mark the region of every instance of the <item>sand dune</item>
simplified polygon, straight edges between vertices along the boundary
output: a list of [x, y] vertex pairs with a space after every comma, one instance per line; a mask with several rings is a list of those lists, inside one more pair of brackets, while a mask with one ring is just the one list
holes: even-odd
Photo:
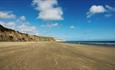
[[38, 43], [30, 42], [24, 42], [20, 43], [14, 42], [16, 43], [9, 42], [11, 43], [8, 42], [4, 43], [0, 43], [0, 70], [115, 70], [115, 48], [109, 47], [102, 47], [83, 45], [74, 45], [59, 43], [54, 43], [42, 42]]

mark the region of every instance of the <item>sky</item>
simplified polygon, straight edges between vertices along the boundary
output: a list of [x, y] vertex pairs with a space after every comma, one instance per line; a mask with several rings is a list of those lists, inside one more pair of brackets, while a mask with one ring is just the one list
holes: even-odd
[[1, 24], [6, 27], [13, 29], [17, 31], [34, 35], [43, 36], [48, 36], [55, 37], [56, 39], [80, 41], [105, 41], [115, 40], [115, 0], [0, 0], [0, 24]]

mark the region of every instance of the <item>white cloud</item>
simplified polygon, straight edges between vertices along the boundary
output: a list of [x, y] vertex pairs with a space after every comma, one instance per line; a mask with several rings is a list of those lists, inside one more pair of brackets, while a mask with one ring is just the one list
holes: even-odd
[[108, 5], [103, 6], [101, 5], [92, 5], [87, 13], [87, 18], [89, 18], [94, 15], [96, 14], [105, 13], [105, 17], [111, 17], [112, 16], [111, 12], [115, 12], [115, 8]]
[[109, 10], [107, 11], [115, 12], [115, 8], [112, 7], [108, 5], [104, 6]]
[[58, 27], [59, 25], [59, 23], [48, 23], [46, 24], [42, 24], [41, 27], [50, 28]]
[[16, 18], [16, 15], [12, 14], [14, 13], [8, 12], [0, 11], [0, 18], [3, 19], [12, 19]]
[[16, 23], [14, 22], [6, 22], [0, 21], [0, 24], [11, 29], [15, 29], [16, 25]]
[[37, 19], [38, 17], [38, 19], [47, 20], [53, 21], [56, 20], [63, 20], [63, 16], [62, 18], [63, 13], [62, 8], [58, 6], [58, 1], [56, 0], [33, 0], [33, 5], [34, 5], [36, 10], [39, 11]]
[[71, 25], [70, 28], [71, 29], [75, 29], [75, 26]]
[[105, 14], [105, 18], [106, 17], [108, 18], [112, 16], [112, 14]]
[[22, 16], [18, 18], [16, 22], [17, 23], [17, 27], [15, 27], [19, 30], [18, 31], [25, 33], [32, 34], [33, 35], [37, 35], [38, 33], [37, 27], [33, 26], [29, 23], [29, 20], [28, 22], [25, 16]]
[[23, 16], [19, 17], [16, 21], [16, 23], [21, 24], [19, 25], [26, 24], [30, 24], [27, 20], [25, 16]]
[[36, 27], [35, 26], [31, 26], [24, 24], [21, 25], [17, 27], [20, 32], [24, 33], [37, 35], [38, 33], [38, 31]]
[[58, 27], [60, 25], [58, 23], [54, 23], [52, 24], [48, 24], [47, 27], [49, 28]]
[[18, 18], [17, 17], [16, 21], [7, 21], [9, 22], [0, 21], [0, 24], [8, 28], [13, 29], [20, 32], [29, 34], [34, 35], [38, 35], [38, 32], [37, 27], [33, 26], [27, 21], [25, 16], [22, 16]]
[[23, 21], [26, 21], [26, 17], [25, 16], [21, 16], [19, 19]]
[[97, 14], [101, 13], [105, 13], [107, 10], [103, 7], [105, 6], [99, 5], [94, 5], [90, 7], [89, 12], [87, 12], [87, 18], [89, 18], [94, 15]]

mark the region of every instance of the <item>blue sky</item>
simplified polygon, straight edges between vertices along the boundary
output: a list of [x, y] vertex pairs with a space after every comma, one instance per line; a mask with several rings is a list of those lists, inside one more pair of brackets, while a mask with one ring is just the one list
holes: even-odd
[[4, 25], [5, 26], [16, 30], [21, 32], [43, 36], [50, 36], [55, 37], [59, 39], [70, 40], [93, 40], [115, 40], [115, 1], [113, 0], [0, 0], [0, 24]]

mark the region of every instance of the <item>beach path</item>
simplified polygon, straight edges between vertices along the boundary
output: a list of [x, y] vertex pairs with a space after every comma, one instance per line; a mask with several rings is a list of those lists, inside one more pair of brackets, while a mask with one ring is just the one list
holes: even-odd
[[90, 45], [73, 45], [69, 44], [57, 43], [40, 42], [38, 43], [32, 42], [26, 43], [28, 42], [5, 42], [1, 42], [0, 45], [0, 70], [115, 70], [115, 48], [111, 47], [94, 46]]

